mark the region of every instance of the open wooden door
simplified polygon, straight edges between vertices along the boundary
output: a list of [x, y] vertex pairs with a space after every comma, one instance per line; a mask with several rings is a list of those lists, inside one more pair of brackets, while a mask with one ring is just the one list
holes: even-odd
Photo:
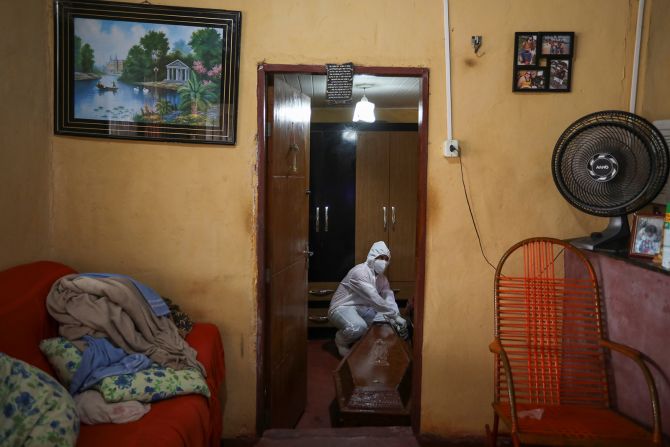
[[307, 364], [307, 306], [308, 236], [310, 99], [283, 81], [275, 75], [268, 92], [268, 123], [270, 131], [267, 141], [267, 191], [266, 202], [267, 216], [265, 225], [267, 250], [265, 270], [267, 311], [266, 316], [266, 364], [265, 377], [266, 415], [265, 428], [291, 428], [295, 426], [305, 409], [307, 384], [306, 372]]

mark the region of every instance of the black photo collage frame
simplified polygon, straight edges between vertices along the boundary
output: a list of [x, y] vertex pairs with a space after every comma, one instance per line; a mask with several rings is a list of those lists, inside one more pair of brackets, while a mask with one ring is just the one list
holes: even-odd
[[575, 44], [575, 37], [574, 32], [515, 32], [513, 75], [513, 92], [571, 92], [573, 60]]

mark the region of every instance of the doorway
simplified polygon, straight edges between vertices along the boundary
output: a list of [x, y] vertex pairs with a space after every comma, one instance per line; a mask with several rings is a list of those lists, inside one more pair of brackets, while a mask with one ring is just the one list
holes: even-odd
[[[289, 338], [302, 329], [307, 338], [307, 300], [306, 279], [297, 273], [301, 265], [306, 273], [310, 249], [307, 240], [314, 239], [314, 233], [308, 238], [292, 231], [289, 240], [284, 240], [281, 231], [296, 227], [306, 235], [315, 228], [323, 230], [329, 219], [323, 207], [315, 217], [314, 201], [310, 207], [309, 174], [309, 138], [304, 139], [305, 130], [298, 113], [294, 121], [281, 125], [282, 116], [304, 109], [305, 96], [301, 91], [299, 78], [297, 88], [286, 88], [287, 79], [302, 75], [323, 77], [326, 71], [324, 66], [296, 66], [263, 64], [258, 69], [258, 223], [257, 235], [258, 301], [258, 323], [257, 430], [259, 434], [271, 426], [278, 426], [276, 419], [287, 417], [283, 423], [292, 419], [287, 414], [296, 410], [288, 401], [301, 400], [306, 393], [299, 385], [304, 376], [299, 370], [306, 361], [306, 344], [300, 342], [292, 343]], [[355, 77], [404, 78], [419, 81], [417, 116], [415, 130], [418, 145], [410, 182], [416, 185], [412, 224], [413, 250], [404, 262], [412, 268], [411, 289], [407, 293], [412, 296], [414, 329], [412, 348], [413, 360], [411, 386], [412, 401], [411, 424], [416, 432], [419, 428], [421, 385], [421, 358], [423, 327], [423, 300], [424, 288], [428, 107], [428, 68], [376, 67], [355, 67]], [[412, 133], [410, 128], [388, 124], [358, 127], [371, 146], [380, 146], [379, 141], [386, 141], [389, 147], [401, 132]], [[283, 305], [284, 315], [289, 308], [295, 325], [281, 328], [278, 336], [272, 321], [272, 308]], [[277, 204], [277, 190], [285, 191], [294, 189], [293, 198], [287, 202], [292, 208]], [[358, 248], [368, 243], [365, 237], [380, 240], [379, 235], [357, 236], [355, 263], [361, 262]], [[277, 209], [295, 217], [295, 225], [287, 225]], [[322, 137], [329, 129], [336, 131], [336, 125], [319, 124]], [[295, 302], [298, 296], [303, 296], [304, 317]], [[294, 409], [276, 411], [283, 401]], [[354, 266], [354, 253], [343, 268]], [[391, 219], [391, 206], [388, 206], [388, 216], [384, 215], [384, 222]], [[287, 112], [276, 115], [275, 104]], [[274, 146], [283, 148], [281, 153], [272, 151]], [[282, 249], [287, 255], [275, 260]], [[280, 73], [284, 75], [278, 83], [274, 81]], [[271, 354], [283, 350], [284, 355]], [[285, 293], [276, 291], [285, 286]]]

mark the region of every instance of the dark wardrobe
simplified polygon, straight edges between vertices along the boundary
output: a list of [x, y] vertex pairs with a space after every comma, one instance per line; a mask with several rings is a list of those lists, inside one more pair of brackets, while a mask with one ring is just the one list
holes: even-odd
[[309, 299], [310, 328], [328, 327], [326, 315], [329, 301], [339, 282], [354, 265], [364, 261], [372, 242], [384, 240], [391, 250], [391, 262], [387, 275], [399, 301], [403, 304], [413, 294], [415, 249], [417, 191], [418, 133], [417, 124], [334, 124], [312, 123], [310, 149], [310, 192], [309, 241], [313, 255], [310, 259], [309, 272]]

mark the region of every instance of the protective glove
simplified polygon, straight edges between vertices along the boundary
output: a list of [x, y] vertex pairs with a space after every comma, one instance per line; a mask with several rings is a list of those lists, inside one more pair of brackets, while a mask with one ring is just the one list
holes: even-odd
[[408, 333], [408, 329], [406, 320], [399, 315], [398, 315], [394, 317], [394, 325], [397, 331], [399, 336], [405, 340], [407, 340], [409, 334]]

